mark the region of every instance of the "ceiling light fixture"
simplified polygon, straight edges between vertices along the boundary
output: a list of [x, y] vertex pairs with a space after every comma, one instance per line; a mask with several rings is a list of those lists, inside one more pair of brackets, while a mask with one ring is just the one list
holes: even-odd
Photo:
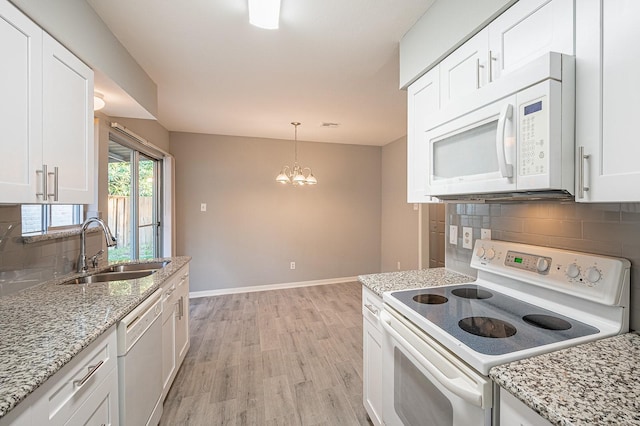
[[255, 26], [266, 29], [278, 29], [279, 25], [280, 4], [281, 0], [248, 0], [249, 16], [249, 22]]
[[[296, 122], [291, 122], [295, 129], [295, 156], [293, 169], [286, 165], [284, 166], [276, 178], [276, 181], [283, 184], [293, 184], [294, 186], [313, 185], [318, 184], [317, 180], [313, 174], [311, 168], [299, 166], [297, 162], [297, 127], [302, 123]], [[307, 175], [304, 174], [308, 171]]]
[[96, 111], [100, 110], [105, 107], [106, 103], [105, 103], [103, 94], [102, 94], [98, 92], [94, 92], [94, 111]]

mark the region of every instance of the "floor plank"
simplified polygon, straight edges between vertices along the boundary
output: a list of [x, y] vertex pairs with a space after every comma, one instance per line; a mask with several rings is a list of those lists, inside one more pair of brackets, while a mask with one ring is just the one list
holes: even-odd
[[358, 282], [199, 298], [190, 301], [190, 326], [191, 348], [165, 401], [161, 426], [185, 425], [295, 425], [314, 426], [371, 425], [362, 404], [362, 339], [361, 288]]

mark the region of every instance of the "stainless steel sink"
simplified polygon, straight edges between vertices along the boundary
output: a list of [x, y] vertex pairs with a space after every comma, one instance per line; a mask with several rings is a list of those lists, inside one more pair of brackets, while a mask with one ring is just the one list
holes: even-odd
[[154, 271], [163, 268], [171, 262], [169, 261], [162, 261], [160, 262], [156, 262], [136, 263], [111, 266], [107, 271], [115, 272], [138, 271], [147, 271], [152, 270]]
[[81, 284], [98, 283], [114, 281], [136, 279], [151, 275], [156, 271], [154, 270], [139, 270], [137, 271], [115, 272], [110, 272], [100, 273], [88, 276], [76, 278], [62, 283], [60, 284]]

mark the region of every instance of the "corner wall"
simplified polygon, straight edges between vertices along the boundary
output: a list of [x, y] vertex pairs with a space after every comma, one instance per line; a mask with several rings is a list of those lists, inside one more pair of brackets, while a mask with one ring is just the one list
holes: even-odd
[[[407, 139], [404, 137], [386, 145], [382, 149], [382, 188], [381, 219], [382, 223], [381, 232], [381, 272], [418, 269], [419, 259], [418, 251], [419, 239], [419, 211], [414, 209], [414, 205], [407, 203], [406, 193], [407, 183]], [[424, 267], [428, 267], [427, 263]]]
[[[191, 255], [191, 292], [206, 291], [339, 278], [379, 272], [380, 264], [381, 147], [303, 142], [298, 142], [299, 164], [311, 166], [319, 182], [316, 186], [298, 188], [276, 184], [275, 178], [283, 165], [293, 163], [294, 141], [186, 133], [170, 133], [170, 152], [176, 157], [176, 181], [177, 255]], [[207, 212], [200, 212], [201, 203], [207, 203]], [[290, 261], [296, 262], [296, 270], [290, 270]]]

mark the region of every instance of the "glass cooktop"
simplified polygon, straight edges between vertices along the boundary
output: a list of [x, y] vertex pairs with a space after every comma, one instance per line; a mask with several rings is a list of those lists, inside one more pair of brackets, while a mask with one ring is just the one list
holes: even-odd
[[463, 285], [398, 291], [390, 293], [392, 297], [428, 321], [440, 328], [477, 352], [489, 355], [500, 355], [598, 333], [598, 329], [576, 320], [480, 286], [464, 284]]

